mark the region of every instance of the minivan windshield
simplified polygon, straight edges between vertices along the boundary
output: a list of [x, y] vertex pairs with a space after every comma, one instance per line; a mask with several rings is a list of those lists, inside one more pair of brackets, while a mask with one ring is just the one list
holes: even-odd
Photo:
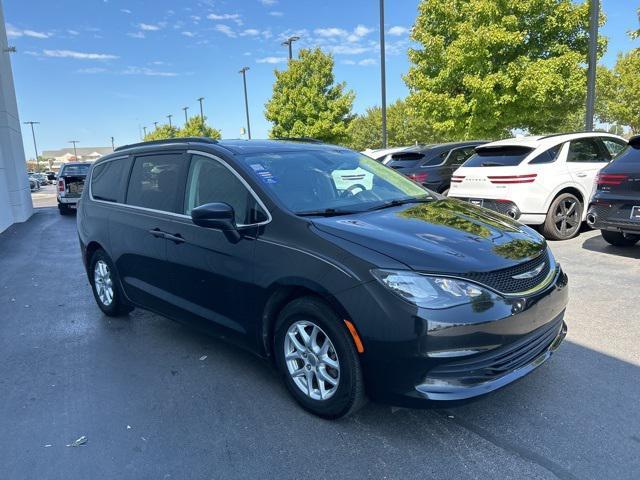
[[505, 166], [518, 166], [526, 156], [534, 150], [528, 147], [514, 146], [501, 146], [499, 147], [490, 147], [478, 148], [475, 153], [463, 164], [463, 167], [482, 167]]
[[271, 153], [250, 154], [243, 156], [242, 160], [259, 181], [269, 190], [291, 211], [300, 215], [336, 215], [359, 212], [407, 203], [429, 201], [434, 198], [429, 191], [393, 170], [366, 156], [349, 150], [336, 149], [334, 150], [306, 150]]

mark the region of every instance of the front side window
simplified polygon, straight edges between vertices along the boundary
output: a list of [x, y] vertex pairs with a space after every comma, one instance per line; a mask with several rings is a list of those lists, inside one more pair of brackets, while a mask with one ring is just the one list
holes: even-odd
[[267, 215], [244, 184], [239, 180], [237, 176], [221, 163], [213, 159], [198, 155], [194, 155], [191, 162], [185, 195], [185, 212], [188, 216], [194, 208], [209, 203], [227, 203], [234, 209], [236, 223], [240, 225], [259, 223], [267, 219]]
[[578, 163], [588, 163], [603, 162], [608, 161], [603, 156], [598, 147], [597, 143], [592, 139], [579, 139], [570, 142], [569, 151], [567, 158], [567, 162]]
[[96, 165], [93, 170], [91, 177], [91, 193], [94, 199], [111, 202], [118, 202], [121, 195], [121, 188], [126, 169], [127, 163], [125, 159], [113, 160]]
[[153, 155], [136, 157], [132, 170], [127, 191], [126, 203], [130, 205], [168, 212], [178, 213], [178, 196], [181, 168], [185, 158], [179, 154], [165, 154], [161, 155]]
[[394, 201], [404, 201], [433, 199], [429, 191], [400, 174], [372, 159], [356, 152], [335, 149], [253, 154], [241, 158], [253, 175], [291, 211], [298, 214], [311, 214], [315, 212], [348, 211], [364, 211]]

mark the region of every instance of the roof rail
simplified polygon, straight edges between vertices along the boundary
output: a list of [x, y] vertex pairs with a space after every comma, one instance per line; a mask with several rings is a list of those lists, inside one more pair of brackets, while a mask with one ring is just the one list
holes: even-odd
[[318, 144], [325, 143], [324, 141], [310, 137], [278, 137], [273, 140], [284, 141], [298, 142], [305, 143], [316, 143]]
[[575, 134], [592, 133], [605, 133], [607, 132], [602, 132], [592, 131], [582, 130], [584, 131], [580, 131], [568, 132], [551, 134], [543, 136], [540, 137], [540, 140], [559, 136]]
[[165, 144], [171, 144], [193, 142], [206, 143], [215, 144], [219, 142], [211, 138], [207, 137], [179, 137], [177, 138], [173, 138], [157, 140], [148, 141], [124, 145], [118, 147], [113, 151], [120, 151], [128, 149], [137, 147], [154, 145]]

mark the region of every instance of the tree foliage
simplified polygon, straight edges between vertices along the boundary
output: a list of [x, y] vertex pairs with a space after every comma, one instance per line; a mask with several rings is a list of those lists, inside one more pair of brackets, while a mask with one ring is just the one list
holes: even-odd
[[615, 66], [608, 79], [604, 102], [605, 119], [608, 123], [629, 126], [634, 134], [640, 133], [640, 49], [635, 49], [630, 52], [619, 55]]
[[[418, 143], [426, 143], [436, 140], [435, 135], [428, 125], [409, 113], [406, 102], [402, 100], [398, 100], [387, 108], [387, 142], [389, 147], [403, 146]], [[381, 108], [377, 106], [367, 109], [365, 113], [357, 116], [351, 121], [348, 130], [348, 139], [345, 144], [355, 150], [363, 150], [369, 148], [382, 148], [382, 115]]]
[[206, 125], [206, 116], [204, 126], [203, 124], [200, 115], [189, 117], [186, 125], [180, 129], [175, 126], [170, 126], [167, 124], [160, 125], [155, 129], [150, 132], [144, 137], [144, 141], [161, 140], [170, 138], [191, 137], [205, 136], [216, 140], [221, 138], [220, 131], [210, 126]]
[[294, 137], [312, 137], [331, 143], [341, 143], [347, 139], [347, 129], [352, 117], [351, 111], [355, 95], [352, 91], [347, 91], [345, 82], [335, 83], [333, 57], [317, 48], [300, 50], [299, 59], [290, 60], [287, 69], [282, 71], [275, 70], [276, 78], [271, 99], [267, 102], [265, 116], [274, 125], [270, 133], [271, 138]]
[[[585, 61], [588, 49], [588, 2], [576, 3], [571, 0], [422, 0], [411, 38], [421, 46], [408, 51], [412, 65], [405, 79], [410, 91], [408, 102], [410, 111], [431, 124], [436, 133], [448, 139], [493, 138], [508, 135], [510, 130], [517, 128], [536, 133], [560, 130], [570, 115], [580, 109], [584, 102], [586, 85]], [[606, 47], [603, 39], [600, 50]]]

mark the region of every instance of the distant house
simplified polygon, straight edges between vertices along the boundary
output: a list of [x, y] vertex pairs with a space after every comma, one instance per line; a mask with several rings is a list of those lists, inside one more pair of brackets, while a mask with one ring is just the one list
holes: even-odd
[[80, 147], [76, 148], [77, 158], [74, 155], [74, 150], [72, 146], [71, 148], [64, 148], [59, 150], [43, 151], [42, 156], [45, 160], [51, 164], [52, 170], [57, 171], [63, 163], [76, 161], [81, 161], [92, 162], [107, 154], [112, 152], [112, 147]]

